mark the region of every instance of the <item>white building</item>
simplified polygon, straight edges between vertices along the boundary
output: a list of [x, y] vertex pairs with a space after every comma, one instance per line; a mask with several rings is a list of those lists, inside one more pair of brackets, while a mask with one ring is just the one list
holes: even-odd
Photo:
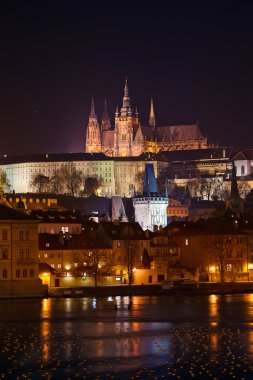
[[[63, 153], [61, 154], [46, 154], [28, 155], [13, 157], [2, 157], [0, 160], [0, 171], [5, 172], [10, 183], [11, 187], [11, 191], [18, 193], [30, 193], [34, 192], [32, 185], [32, 181], [38, 174], [42, 174], [50, 178], [54, 176], [55, 172], [63, 167], [71, 168], [75, 169], [81, 173], [83, 177], [96, 177], [102, 179], [102, 186], [98, 195], [112, 197], [110, 196], [117, 195], [129, 197], [133, 196], [134, 191], [142, 192], [140, 181], [138, 179], [139, 174], [144, 172], [145, 168], [145, 164], [149, 158], [146, 154], [138, 157], [108, 157], [101, 153]], [[167, 166], [168, 168], [168, 163], [161, 159], [157, 160], [153, 161], [156, 175]]]
[[154, 168], [153, 163], [147, 163], [145, 167], [144, 190], [143, 195], [138, 197], [133, 197], [133, 204], [135, 211], [135, 219], [141, 226], [144, 230], [148, 229], [152, 231], [154, 230], [154, 226], [160, 226], [165, 227], [167, 224], [167, 215], [168, 199], [167, 197], [159, 196], [157, 190], [157, 185], [155, 177]]

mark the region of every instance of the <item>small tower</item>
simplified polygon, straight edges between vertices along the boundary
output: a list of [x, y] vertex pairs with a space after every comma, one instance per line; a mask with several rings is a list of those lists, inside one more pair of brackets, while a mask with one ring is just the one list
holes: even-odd
[[107, 106], [106, 99], [104, 105], [104, 109], [101, 125], [101, 130], [102, 132], [106, 130], [110, 130], [111, 129], [111, 125], [110, 120], [108, 115]]
[[86, 131], [86, 141], [85, 152], [88, 153], [97, 153], [101, 152], [101, 138], [99, 125], [97, 117], [95, 113], [94, 101], [92, 97], [90, 116], [89, 114], [89, 120]]
[[154, 167], [152, 163], [146, 163], [145, 169], [144, 184], [144, 188], [143, 195], [139, 196], [133, 198], [133, 204], [135, 211], [135, 219], [141, 226], [144, 230], [148, 229], [153, 232], [155, 226], [160, 226], [165, 227], [167, 224], [167, 217], [168, 197], [160, 196], [157, 191], [157, 183], [155, 178]]
[[243, 212], [244, 210], [244, 200], [240, 197], [238, 187], [236, 174], [236, 170], [235, 165], [233, 160], [232, 162], [232, 167], [231, 186], [231, 190], [230, 197], [227, 199], [226, 204], [226, 208], [229, 209], [237, 214], [239, 214]]
[[153, 129], [151, 130], [155, 131], [155, 124], [156, 126], [155, 119], [155, 115], [154, 111], [153, 98], [151, 97], [150, 115], [149, 118], [149, 126]]

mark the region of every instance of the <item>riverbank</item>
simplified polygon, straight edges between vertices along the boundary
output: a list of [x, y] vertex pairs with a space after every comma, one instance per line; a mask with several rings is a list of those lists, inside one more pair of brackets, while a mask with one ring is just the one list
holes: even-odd
[[163, 291], [161, 285], [136, 285], [130, 286], [126, 285], [116, 286], [89, 287], [67, 288], [54, 287], [49, 290], [49, 297], [87, 297], [126, 296], [131, 296], [145, 295], [149, 296], [156, 295], [167, 295], [169, 294], [179, 296], [179, 295], [222, 294], [230, 294], [253, 293], [253, 282], [243, 282], [239, 283], [199, 283], [197, 287], [193, 289], [186, 286], [183, 286], [179, 288]]

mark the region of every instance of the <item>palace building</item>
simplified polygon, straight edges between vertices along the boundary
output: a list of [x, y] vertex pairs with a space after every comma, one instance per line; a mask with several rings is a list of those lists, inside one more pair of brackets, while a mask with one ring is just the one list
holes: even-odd
[[121, 109], [116, 108], [114, 129], [111, 127], [111, 123], [108, 115], [106, 102], [101, 124], [99, 122], [95, 112], [94, 101], [92, 101], [88, 124], [86, 130], [85, 153], [103, 153], [108, 156], [120, 157], [125, 156], [125, 157], [138, 156], [144, 153], [157, 153], [160, 151], [181, 150], [202, 149], [208, 148], [208, 143], [199, 128], [198, 124], [181, 125], [171, 126], [157, 126], [156, 124], [153, 100], [151, 98], [151, 104], [149, 122], [149, 126], [142, 126], [139, 120], [139, 115], [137, 109], [134, 113], [130, 100], [127, 80], [126, 79], [124, 91], [123, 102]]

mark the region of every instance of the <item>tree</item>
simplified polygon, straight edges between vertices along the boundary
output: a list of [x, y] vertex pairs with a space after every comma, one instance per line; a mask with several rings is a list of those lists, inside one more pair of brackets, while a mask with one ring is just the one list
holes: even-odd
[[72, 167], [68, 167], [67, 170], [65, 180], [66, 188], [67, 192], [71, 194], [73, 196], [78, 196], [80, 192], [80, 190], [82, 183], [82, 173], [74, 168]]
[[102, 186], [103, 182], [102, 178], [94, 177], [88, 177], [84, 178], [84, 191], [83, 189], [84, 195], [89, 196], [93, 194], [97, 194], [99, 188]]
[[244, 200], [246, 197], [250, 192], [251, 188], [249, 184], [247, 183], [249, 182], [244, 182], [240, 181], [238, 184], [238, 188], [240, 197], [242, 197]]
[[46, 176], [40, 173], [39, 173], [32, 179], [31, 184], [31, 185], [36, 192], [39, 193], [43, 193], [48, 192], [50, 184], [50, 182], [49, 177]]
[[50, 192], [54, 194], [63, 194], [64, 192], [64, 179], [61, 175], [60, 171], [58, 170], [59, 171], [55, 171], [54, 175], [51, 177], [50, 182]]
[[210, 239], [209, 244], [208, 242], [209, 252], [210, 266], [215, 268], [218, 273], [220, 278], [220, 282], [224, 283], [227, 279], [227, 278], [231, 276], [232, 266], [231, 262], [232, 252], [232, 242], [231, 237], [223, 235], [213, 235]]
[[0, 182], [2, 189], [3, 192], [6, 193], [10, 192], [10, 190], [11, 186], [8, 178], [6, 174], [6, 172], [2, 171], [1, 170], [0, 178]]
[[136, 192], [139, 194], [143, 194], [144, 180], [144, 173], [143, 171], [139, 171], [135, 176], [134, 182], [135, 184]]
[[69, 164], [71, 165], [62, 165], [60, 169], [56, 170], [53, 176], [50, 181], [50, 188], [53, 193], [58, 194], [62, 194], [67, 193], [73, 196], [77, 196], [79, 195], [82, 183], [82, 175], [81, 171], [77, 171], [73, 164]]
[[103, 270], [104, 270], [106, 258], [106, 250], [104, 249], [94, 248], [89, 250], [89, 253], [85, 255], [84, 259], [86, 263], [86, 273], [92, 277], [94, 278], [94, 286], [97, 287], [98, 283], [98, 279], [101, 275]]
[[124, 263], [126, 267], [128, 279], [128, 284], [131, 286], [133, 284], [134, 276], [135, 253], [136, 243], [134, 239], [134, 230], [131, 226], [127, 225], [126, 226], [124, 232], [124, 234], [126, 238], [124, 242]]

